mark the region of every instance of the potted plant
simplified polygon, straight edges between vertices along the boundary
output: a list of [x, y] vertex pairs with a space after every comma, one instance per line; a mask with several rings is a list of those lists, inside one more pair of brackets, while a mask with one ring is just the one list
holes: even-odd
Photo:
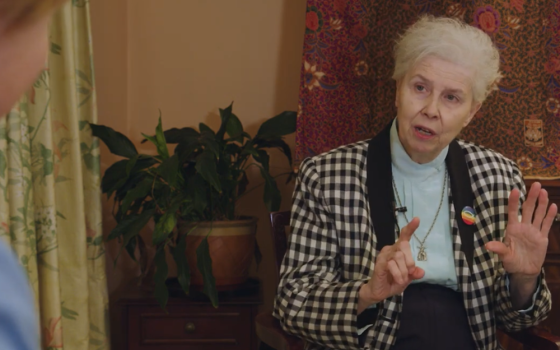
[[[228, 250], [233, 250], [233, 246], [246, 249], [235, 256], [247, 257], [247, 249], [254, 251], [258, 262], [260, 254], [255, 238], [256, 222], [254, 218], [242, 217], [236, 210], [237, 201], [247, 193], [248, 180], [247, 171], [252, 167], [257, 167], [264, 181], [264, 203], [269, 211], [279, 211], [281, 198], [275, 178], [270, 175], [268, 148], [279, 148], [292, 165], [291, 149], [282, 138], [296, 130], [296, 112], [287, 111], [265, 121], [260, 127], [254, 138], [245, 132], [241, 123], [230, 106], [220, 110], [221, 123], [217, 132], [201, 122], [198, 131], [190, 127], [163, 131], [161, 117], [154, 136], [142, 135], [156, 146], [157, 155], [139, 154], [134, 145], [126, 136], [106, 126], [90, 124], [93, 135], [101, 139], [113, 154], [124, 157], [109, 167], [102, 178], [102, 192], [109, 197], [114, 196], [114, 214], [117, 224], [106, 240], [120, 239], [123, 243], [119, 255], [124, 249], [135, 260], [135, 252], [139, 247], [143, 277], [149, 269], [145, 256], [146, 245], [138, 232], [152, 220], [155, 224], [151, 242], [156, 249], [154, 263], [156, 270], [154, 274], [154, 294], [160, 305], [165, 308], [169, 294], [166, 284], [168, 269], [164, 253], [169, 250], [177, 266], [178, 280], [184, 292], [188, 294], [191, 282], [203, 285], [203, 291], [217, 307], [216, 270], [211, 258], [216, 259], [219, 248], [211, 245], [227, 244]], [[233, 224], [234, 233], [224, 234], [236, 238], [232, 241], [213, 240], [229, 224]], [[246, 272], [226, 283], [239, 283]], [[295, 175], [291, 171], [287, 173], [289, 182]], [[174, 151], [170, 153], [167, 145], [175, 145]], [[227, 266], [236, 262], [220, 263]], [[244, 263], [250, 263], [252, 259], [245, 259]]]

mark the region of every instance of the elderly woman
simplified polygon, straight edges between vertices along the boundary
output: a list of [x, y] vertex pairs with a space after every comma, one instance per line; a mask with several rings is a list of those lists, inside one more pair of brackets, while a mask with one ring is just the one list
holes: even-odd
[[498, 349], [496, 330], [516, 331], [537, 324], [545, 318], [551, 307], [550, 293], [543, 277], [542, 267], [547, 249], [549, 229], [557, 212], [557, 205], [548, 206], [548, 195], [538, 182], [532, 186], [521, 208], [526, 193], [522, 175], [515, 163], [499, 154], [483, 147], [455, 139], [462, 129], [468, 125], [499, 79], [499, 53], [485, 33], [458, 20], [425, 16], [407, 30], [396, 44], [394, 77], [397, 85], [396, 101], [397, 115], [387, 128], [371, 140], [348, 145], [303, 161], [294, 197], [291, 241], [282, 266], [274, 313], [286, 330], [307, 340], [309, 349], [469, 349]]
[[[48, 26], [50, 16], [62, 1], [58, 0], [0, 0], [0, 115], [7, 113], [17, 100], [32, 84], [39, 73], [44, 67], [47, 55], [48, 41]], [[39, 350], [39, 341], [38, 318], [36, 313], [34, 299], [26, 276], [11, 248], [2, 241], [0, 243], [0, 350]]]

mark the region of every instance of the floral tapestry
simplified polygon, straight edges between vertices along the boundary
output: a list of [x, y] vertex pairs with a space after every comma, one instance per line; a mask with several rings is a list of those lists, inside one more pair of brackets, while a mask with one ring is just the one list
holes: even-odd
[[560, 0], [527, 1], [523, 0], [456, 1], [440, 0], [405, 0], [383, 1], [355, 0], [308, 0], [298, 116], [298, 127], [296, 141], [296, 158], [299, 162], [306, 157], [324, 152], [344, 144], [370, 138], [382, 129], [396, 114], [394, 102], [396, 84], [391, 78], [394, 65], [392, 53], [395, 38], [422, 13], [459, 18], [487, 33], [500, 51], [502, 79], [497, 89], [484, 103], [481, 109], [460, 137], [500, 152], [517, 163], [527, 178], [549, 179], [560, 178]]

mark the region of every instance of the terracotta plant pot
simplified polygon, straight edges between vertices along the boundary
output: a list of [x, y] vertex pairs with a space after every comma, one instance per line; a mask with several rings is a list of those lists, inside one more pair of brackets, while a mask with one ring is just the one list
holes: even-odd
[[[196, 250], [201, 242], [209, 233], [208, 240], [210, 254], [212, 261], [212, 269], [216, 282], [216, 286], [230, 286], [240, 284], [246, 281], [249, 275], [249, 269], [254, 256], [257, 222], [258, 218], [250, 218], [245, 220], [210, 222], [203, 222], [198, 224], [196, 228], [189, 233], [186, 239], [186, 255], [191, 271], [191, 284], [197, 286], [203, 285], [203, 281], [202, 276], [197, 267], [197, 259]], [[179, 229], [183, 232], [190, 229], [188, 225], [180, 225]]]

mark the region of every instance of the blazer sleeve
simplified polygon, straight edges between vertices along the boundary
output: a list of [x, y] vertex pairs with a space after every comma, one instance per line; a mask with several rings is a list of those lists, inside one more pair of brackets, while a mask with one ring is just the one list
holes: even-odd
[[279, 284], [274, 309], [274, 316], [280, 320], [284, 330], [310, 342], [337, 349], [360, 349], [357, 324], [358, 291], [365, 280], [342, 281], [337, 232], [323, 193], [321, 178], [311, 157], [301, 163], [299, 179], [294, 192], [291, 223], [292, 229], [288, 248], [281, 267]]
[[[551, 295], [546, 283], [543, 269], [538, 280], [537, 290], [534, 302], [532, 308], [527, 311], [521, 311], [514, 308], [511, 301], [511, 295], [508, 287], [506, 271], [502, 268], [498, 269], [497, 277], [494, 284], [496, 321], [499, 329], [509, 332], [513, 332], [521, 330], [537, 324], [546, 319], [551, 309]], [[514, 164], [513, 173], [514, 186], [520, 190], [521, 194], [520, 202], [523, 203], [526, 193], [526, 188], [520, 171]]]

